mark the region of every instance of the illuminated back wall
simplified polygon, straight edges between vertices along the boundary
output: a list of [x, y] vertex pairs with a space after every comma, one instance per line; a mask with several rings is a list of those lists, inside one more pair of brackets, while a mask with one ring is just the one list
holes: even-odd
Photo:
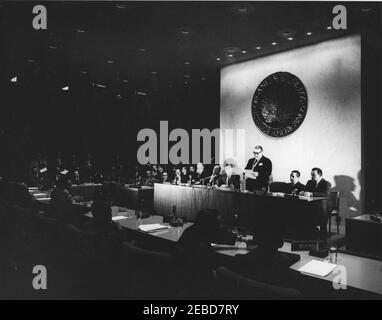
[[[304, 184], [310, 177], [311, 167], [321, 167], [325, 178], [330, 181], [334, 190], [341, 192], [341, 215], [350, 216], [357, 214], [363, 205], [360, 195], [362, 186], [361, 159], [361, 39], [359, 35], [353, 35], [336, 39], [259, 58], [225, 67], [221, 69], [220, 129], [245, 129], [244, 153], [232, 154], [226, 140], [221, 140], [220, 146], [223, 158], [234, 156], [239, 166], [244, 167], [251, 156], [254, 145], [263, 145], [265, 155], [273, 161], [273, 181], [289, 181], [290, 170], [297, 169], [302, 173], [301, 179]], [[308, 97], [308, 107], [305, 120], [295, 132], [285, 137], [276, 138], [265, 135], [257, 127], [252, 119], [251, 106], [254, 93], [261, 81], [271, 74], [280, 71], [292, 73], [300, 79], [306, 88]]]

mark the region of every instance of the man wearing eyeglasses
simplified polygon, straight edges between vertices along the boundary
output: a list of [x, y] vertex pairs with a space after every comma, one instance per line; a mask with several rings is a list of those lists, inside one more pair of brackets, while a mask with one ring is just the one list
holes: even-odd
[[246, 180], [246, 189], [252, 191], [262, 191], [267, 190], [270, 176], [272, 172], [272, 164], [271, 160], [263, 155], [263, 148], [260, 146], [256, 146], [253, 151], [254, 157], [249, 160], [245, 169], [246, 170], [250, 170], [254, 173], [250, 175], [252, 176], [248, 176]]

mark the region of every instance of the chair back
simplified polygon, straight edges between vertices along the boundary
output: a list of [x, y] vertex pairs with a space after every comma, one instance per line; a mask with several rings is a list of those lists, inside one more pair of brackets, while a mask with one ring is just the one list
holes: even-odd
[[219, 267], [216, 271], [217, 287], [221, 288], [221, 292], [226, 292], [229, 296], [224, 298], [233, 299], [281, 299], [285, 300], [302, 299], [302, 294], [298, 290], [290, 288], [282, 287], [258, 281], [247, 277], [235, 272], [225, 267]]
[[329, 197], [329, 203], [330, 209], [331, 211], [336, 210], [338, 212], [339, 212], [340, 196], [340, 192], [335, 191], [331, 191]]
[[144, 249], [137, 246], [131, 243], [123, 242], [122, 245], [122, 261], [123, 273], [129, 276], [125, 278], [125, 285], [128, 290], [128, 295], [133, 299], [141, 299], [145, 298], [154, 299], [162, 299], [174, 297], [176, 295], [176, 291], [173, 287], [177, 280], [173, 278], [175, 274], [175, 267], [172, 256], [171, 254]]

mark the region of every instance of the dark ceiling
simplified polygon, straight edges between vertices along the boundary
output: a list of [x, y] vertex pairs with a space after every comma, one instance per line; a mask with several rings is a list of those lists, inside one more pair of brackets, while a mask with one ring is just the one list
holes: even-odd
[[320, 41], [324, 39], [341, 36], [344, 32], [356, 32], [366, 26], [373, 28], [371, 16], [378, 14], [379, 4], [353, 3], [346, 4], [348, 15], [348, 31], [339, 31], [328, 28], [331, 24], [333, 6], [338, 3], [324, 2], [131, 2], [45, 2], [48, 13], [48, 29], [36, 31], [32, 27], [32, 8], [37, 2], [3, 2], [0, 6], [1, 41], [0, 66], [2, 81], [18, 76], [19, 81], [44, 88], [69, 86], [75, 80], [93, 86], [112, 88], [118, 96], [121, 87], [129, 86], [138, 91], [158, 90], [164, 87], [191, 86], [206, 80], [211, 72], [216, 72], [220, 66]]

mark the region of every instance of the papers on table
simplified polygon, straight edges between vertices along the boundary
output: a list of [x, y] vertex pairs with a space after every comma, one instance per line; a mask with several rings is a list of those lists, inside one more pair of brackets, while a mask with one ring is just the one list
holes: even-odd
[[257, 179], [253, 170], [244, 170], [245, 176], [245, 178], [253, 179]]
[[66, 170], [64, 170], [60, 172], [62, 175], [66, 175], [69, 171], [65, 169]]
[[40, 173], [44, 173], [47, 172], [47, 168], [44, 168], [40, 170]]
[[49, 197], [43, 197], [41, 198], [37, 198], [37, 200], [42, 201], [48, 201], [52, 199]]
[[273, 191], [272, 196], [279, 197], [284, 197], [285, 195], [285, 193], [281, 192], [274, 192]]
[[112, 217], [112, 220], [115, 221], [123, 220], [128, 218], [130, 217], [124, 216], [116, 216]]
[[244, 242], [236, 242], [235, 245], [220, 244], [212, 243], [211, 242], [211, 247], [212, 247], [216, 250], [223, 250], [236, 249], [240, 250], [241, 249], [247, 249], [247, 244]]
[[149, 224], [141, 225], [137, 228], [140, 230], [148, 233], [157, 231], [171, 228], [168, 226], [162, 225], [158, 223], [154, 223], [156, 224]]
[[334, 264], [328, 262], [315, 260], [312, 260], [306, 264], [299, 269], [297, 270], [303, 273], [304, 273], [317, 276], [324, 277], [328, 276], [337, 266], [338, 265]]

